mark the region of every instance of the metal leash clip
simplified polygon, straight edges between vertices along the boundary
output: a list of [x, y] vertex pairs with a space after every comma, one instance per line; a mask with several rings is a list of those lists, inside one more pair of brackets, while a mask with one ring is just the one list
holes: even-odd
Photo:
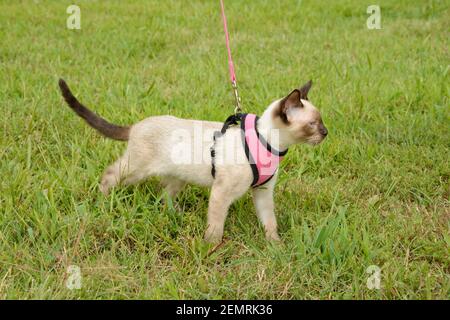
[[236, 81], [233, 81], [232, 84], [233, 89], [234, 93], [235, 101], [235, 106], [234, 113], [235, 115], [239, 113], [241, 113], [242, 109], [241, 108], [241, 104], [240, 106], [241, 99], [239, 95], [237, 86]]

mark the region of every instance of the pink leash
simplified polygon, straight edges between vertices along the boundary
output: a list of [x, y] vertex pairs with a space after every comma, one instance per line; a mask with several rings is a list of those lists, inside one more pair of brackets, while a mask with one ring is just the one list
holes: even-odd
[[238, 93], [237, 84], [234, 66], [232, 58], [230, 46], [229, 41], [229, 35], [227, 26], [227, 22], [225, 14], [224, 3], [223, 5], [223, 0], [220, 0], [221, 7], [221, 11], [223, 23], [225, 35], [227, 51], [228, 53], [228, 62], [230, 77], [234, 93], [235, 99], [235, 113], [237, 113], [241, 111], [240, 100], [241, 100]]
[[226, 45], [228, 54], [228, 61], [230, 77], [231, 82], [234, 83], [236, 82], [236, 77], [231, 52], [229, 41], [229, 35], [227, 25], [226, 15], [225, 14], [223, 0], [220, 0], [222, 17], [223, 21], [223, 25], [225, 34]]

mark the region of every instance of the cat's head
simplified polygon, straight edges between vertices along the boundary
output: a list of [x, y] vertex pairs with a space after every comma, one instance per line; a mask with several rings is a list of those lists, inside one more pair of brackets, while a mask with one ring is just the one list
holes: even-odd
[[314, 145], [318, 144], [324, 140], [328, 133], [327, 129], [324, 125], [319, 110], [308, 100], [308, 93], [312, 85], [312, 81], [311, 80], [300, 88], [294, 90], [284, 98], [280, 99], [274, 109], [273, 113], [274, 121], [278, 122], [278, 127], [289, 134], [293, 142], [298, 143], [306, 143]]

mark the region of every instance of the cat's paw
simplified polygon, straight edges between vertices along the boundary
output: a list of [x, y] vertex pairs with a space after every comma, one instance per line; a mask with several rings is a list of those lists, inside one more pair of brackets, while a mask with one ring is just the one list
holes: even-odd
[[204, 240], [209, 243], [212, 244], [219, 244], [222, 240], [222, 233], [212, 230], [214, 229], [209, 228], [208, 229], [205, 233]]
[[281, 242], [281, 240], [277, 232], [276, 231], [274, 232], [266, 233], [266, 239], [271, 242]]

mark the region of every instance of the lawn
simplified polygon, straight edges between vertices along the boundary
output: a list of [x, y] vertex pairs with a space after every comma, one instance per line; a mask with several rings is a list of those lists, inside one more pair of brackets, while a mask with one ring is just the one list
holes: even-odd
[[[161, 203], [162, 192], [156, 178], [137, 186], [115, 189], [109, 197], [102, 196], [97, 187], [102, 171], [125, 149], [125, 144], [103, 138], [82, 122], [65, 104], [58, 91], [57, 78], [63, 77], [83, 103], [114, 123], [130, 124], [151, 115], [171, 114], [180, 117], [222, 121], [231, 113], [233, 100], [228, 78], [225, 46], [218, 1], [32, 1], [2, 0], [0, 4], [0, 127], [0, 298], [7, 299], [326, 299], [450, 299], [450, 242], [449, 169], [450, 143], [449, 73], [450, 1], [343, 0], [225, 1], [232, 47], [244, 110], [260, 114], [272, 100], [282, 97], [311, 78], [314, 84], [309, 97], [320, 110], [330, 133], [325, 142], [317, 147], [293, 146], [283, 162], [275, 196], [276, 209], [282, 243], [278, 245], [267, 243], [248, 194], [233, 205], [226, 223], [224, 244], [214, 250], [203, 241], [209, 190], [191, 185], [178, 197], [183, 213]], [[81, 31], [66, 28], [66, 8], [74, 2], [81, 8]], [[381, 29], [367, 29], [367, 7], [375, 2], [381, 6]], [[68, 289], [67, 283], [77, 266], [81, 273], [81, 289]], [[371, 272], [379, 267], [380, 288], [368, 286], [377, 274]]]

